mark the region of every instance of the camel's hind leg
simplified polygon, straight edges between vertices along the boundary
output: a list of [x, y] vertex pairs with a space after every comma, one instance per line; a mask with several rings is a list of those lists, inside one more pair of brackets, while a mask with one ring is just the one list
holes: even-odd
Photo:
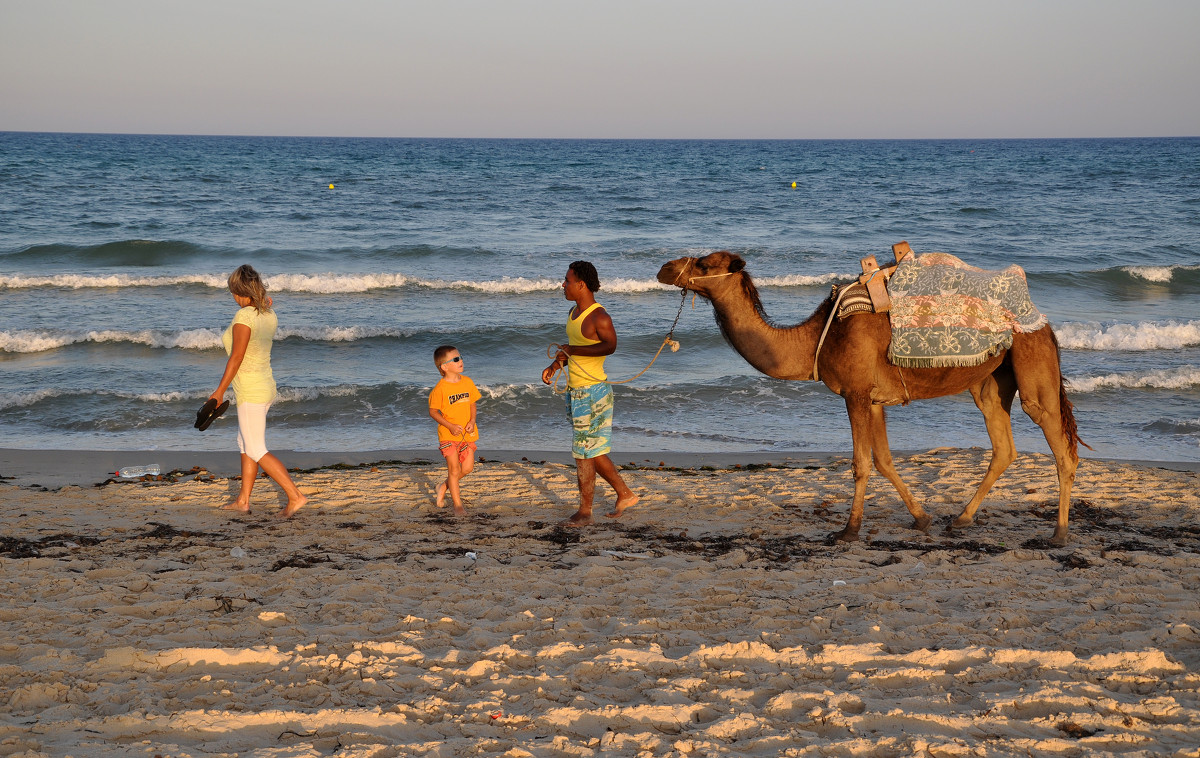
[[951, 528], [965, 527], [973, 522], [976, 512], [992, 487], [1016, 457], [1011, 421], [1011, 408], [1016, 388], [1014, 377], [1010, 370], [998, 370], [979, 385], [970, 389], [974, 402], [983, 414], [992, 448], [992, 455], [987, 471], [975, 494], [952, 524]]
[[1048, 325], [1035, 333], [1014, 334], [1013, 346], [1010, 351], [1022, 410], [1040, 426], [1055, 458], [1059, 484], [1059, 503], [1057, 523], [1050, 543], [1059, 546], [1067, 544], [1070, 498], [1078, 461], [1077, 445], [1078, 441], [1072, 407], [1066, 396], [1060, 369], [1057, 341]]
[[927, 530], [932, 520], [916, 500], [895, 469], [889, 446], [886, 429], [885, 407], [881, 405], [872, 405], [870, 409], [872, 449], [875, 468], [889, 480], [897, 491], [905, 505], [914, 518], [912, 528], [922, 531]]

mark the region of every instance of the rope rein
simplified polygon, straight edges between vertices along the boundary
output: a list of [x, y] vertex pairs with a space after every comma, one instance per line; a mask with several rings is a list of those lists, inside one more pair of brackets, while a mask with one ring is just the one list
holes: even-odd
[[[682, 292], [681, 301], [676, 316], [666, 336], [647, 366], [635, 375], [627, 379], [615, 381], [597, 378], [576, 362], [575, 367], [579, 372], [598, 383], [603, 383], [612, 385], [628, 383], [633, 381], [645, 374], [655, 362], [664, 349], [669, 345], [674, 353], [680, 349], [680, 343], [673, 339], [673, 334], [682, 314], [683, 307], [686, 302], [686, 289]], [[552, 387], [555, 394], [564, 394], [569, 391], [569, 386], [559, 390], [559, 382], [563, 378], [565, 365], [554, 369]], [[570, 345], [552, 344], [547, 349], [547, 357], [554, 361], [563, 347]], [[571, 363], [572, 357], [568, 353], [567, 362]]]
[[[682, 314], [690, 284], [696, 280], [729, 276], [737, 272], [728, 272], [720, 274], [691, 277], [687, 279], [687, 285], [678, 285], [679, 281], [694, 262], [695, 259], [689, 259], [688, 263], [676, 278], [674, 285], [682, 287], [680, 304], [673, 322], [663, 341], [649, 363], [637, 374], [627, 379], [614, 381], [595, 377], [576, 361], [575, 368], [582, 374], [598, 383], [613, 385], [629, 383], [644, 375], [654, 364], [665, 348], [670, 345], [672, 352], [677, 352], [680, 348], [680, 343], [672, 338]], [[573, 356], [567, 354], [567, 363], [553, 370], [551, 386], [555, 394], [564, 394], [570, 390], [569, 385], [560, 390], [559, 384], [564, 374], [564, 370], [571, 362]], [[547, 357], [554, 361], [561, 350], [570, 345], [552, 344], [547, 349]], [[693, 309], [696, 302], [693, 297]]]

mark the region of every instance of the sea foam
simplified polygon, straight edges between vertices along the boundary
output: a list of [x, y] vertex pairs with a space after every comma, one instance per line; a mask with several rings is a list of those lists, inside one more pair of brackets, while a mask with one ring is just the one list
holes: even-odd
[[[127, 343], [167, 349], [214, 350], [222, 348], [219, 330], [202, 328], [186, 330], [96, 330], [85, 331], [55, 330], [30, 330], [0, 331], [0, 352], [17, 353], [35, 353], [81, 343]], [[1054, 327], [1060, 344], [1064, 349], [1134, 351], [1171, 350], [1200, 345], [1200, 320], [1183, 322], [1173, 321], [1105, 325], [1094, 322], [1069, 322]], [[353, 326], [316, 326], [278, 329], [276, 340], [294, 338], [312, 341], [347, 342], [376, 338], [406, 338], [414, 336], [415, 331], [395, 328]]]
[[767, 276], [755, 279], [756, 285], [761, 286], [778, 287], [782, 288], [791, 287], [804, 287], [823, 286], [838, 282], [849, 281], [857, 278], [857, 274], [839, 273], [829, 273], [820, 275], [797, 275]]
[[25, 392], [8, 392], [0, 393], [0, 410], [11, 408], [29, 406], [47, 399], [59, 397], [63, 392], [50, 389], [39, 389]]
[[[398, 272], [394, 273], [314, 274], [282, 274], [263, 277], [269, 292], [286, 292], [324, 295], [365, 293], [373, 291], [409, 288], [474, 291], [489, 294], [523, 294], [552, 292], [561, 288], [561, 280], [548, 278], [502, 277], [498, 279], [454, 280], [415, 277]], [[48, 276], [0, 275], [0, 289], [56, 288], [77, 290], [88, 289], [138, 288], [197, 286], [224, 291], [227, 287], [227, 276], [216, 274], [157, 276], [60, 274]], [[758, 286], [783, 288], [820, 286], [855, 278], [852, 274], [828, 273], [817, 275], [794, 274], [763, 277], [757, 280]], [[602, 278], [602, 291], [629, 294], [676, 290], [675, 286], [663, 284], [654, 279], [618, 278]]]
[[0, 289], [27, 289], [49, 287], [67, 289], [157, 287], [170, 287], [184, 285], [193, 285], [224, 289], [227, 285], [227, 277], [212, 275], [146, 276], [136, 276], [125, 274], [101, 275], [61, 274], [50, 276], [38, 276], [6, 275], [0, 276]]
[[220, 333], [209, 329], [175, 331], [147, 330], [130, 331], [116, 330], [102, 330], [71, 332], [41, 331], [0, 331], [0, 352], [21, 353], [41, 352], [80, 343], [124, 343], [140, 344], [155, 348], [214, 349], [221, 347]]
[[1068, 385], [1073, 392], [1086, 393], [1111, 389], [1159, 389], [1184, 390], [1200, 386], [1200, 366], [1183, 366], [1177, 368], [1136, 372], [1118, 373], [1090, 376], [1076, 376], [1068, 377]]
[[[0, 352], [17, 353], [36, 353], [84, 343], [123, 343], [144, 345], [152, 348], [198, 350], [222, 350], [221, 331], [212, 329], [174, 330], [100, 330], [82, 331], [36, 330], [5, 332], [0, 330]], [[381, 327], [346, 326], [279, 327], [274, 339], [278, 341], [292, 338], [306, 341], [343, 343], [372, 339], [404, 339], [418, 334], [417, 330]], [[447, 331], [455, 331], [453, 325], [445, 327]], [[423, 333], [439, 333], [434, 328]]]
[[1068, 349], [1138, 351], [1178, 349], [1200, 344], [1200, 320], [1183, 322], [1175, 321], [1104, 325], [1094, 322], [1077, 322], [1067, 323], [1054, 327], [1061, 346]]
[[81, 398], [91, 398], [97, 395], [154, 404], [192, 399], [201, 400], [198, 395], [178, 391], [143, 393], [137, 393], [107, 390], [82, 392], [74, 392], [63, 390], [40, 389], [21, 392], [0, 393], [0, 410], [10, 408], [27, 407], [46, 400]]
[[1156, 283], [1169, 283], [1179, 274], [1200, 270], [1200, 266], [1173, 265], [1171, 266], [1134, 266], [1122, 267], [1122, 270], [1134, 278]]

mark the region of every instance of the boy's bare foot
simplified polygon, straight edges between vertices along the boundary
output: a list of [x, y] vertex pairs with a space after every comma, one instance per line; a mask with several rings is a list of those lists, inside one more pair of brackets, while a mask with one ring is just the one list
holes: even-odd
[[637, 504], [640, 500], [640, 496], [631, 492], [630, 494], [622, 498], [618, 498], [612, 512], [605, 514], [606, 518], [619, 518], [625, 510]]
[[444, 480], [438, 484], [435, 490], [436, 497], [435, 504], [437, 508], [443, 508], [445, 505], [444, 500], [447, 490], [447, 484]]
[[243, 504], [235, 500], [219, 507], [220, 509], [225, 510], [235, 511], [243, 513], [250, 513], [250, 508], [248, 504]]
[[289, 518], [304, 506], [307, 502], [307, 497], [300, 493], [296, 499], [289, 499], [287, 506], [278, 514], [278, 519], [285, 519]]
[[578, 511], [568, 519], [562, 522], [561, 525], [567, 527], [580, 527], [594, 524], [593, 518], [591, 512], [583, 513], [582, 511]]

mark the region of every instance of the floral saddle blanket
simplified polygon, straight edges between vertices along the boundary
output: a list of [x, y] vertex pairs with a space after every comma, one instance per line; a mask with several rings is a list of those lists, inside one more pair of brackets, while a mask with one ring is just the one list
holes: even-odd
[[976, 366], [1011, 346], [1013, 332], [1033, 332], [1045, 325], [1048, 320], [1031, 302], [1024, 272], [1017, 264], [1000, 271], [976, 268], [945, 252], [904, 256], [887, 281], [892, 335], [887, 357], [897, 366], [914, 368]]

